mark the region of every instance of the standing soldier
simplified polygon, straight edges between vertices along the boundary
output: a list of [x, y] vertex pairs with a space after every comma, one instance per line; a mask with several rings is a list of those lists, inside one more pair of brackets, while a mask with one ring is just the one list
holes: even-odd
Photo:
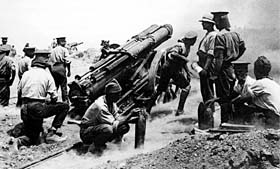
[[173, 79], [175, 84], [182, 89], [181, 91], [180, 98], [177, 111], [176, 111], [175, 115], [177, 116], [184, 113], [184, 105], [188, 95], [191, 88], [190, 83], [190, 78], [189, 71], [187, 65], [188, 60], [187, 57], [190, 51], [190, 47], [193, 46], [196, 41], [197, 36], [196, 32], [190, 31], [184, 35], [182, 39], [179, 40], [177, 44], [172, 47], [168, 48], [166, 52], [166, 62], [163, 64], [161, 72], [158, 86], [156, 92], [152, 95], [150, 104], [149, 105], [147, 109], [147, 112], [151, 112], [150, 111], [157, 98], [162, 92], [166, 91], [166, 90], [171, 79]]
[[[51, 66], [51, 71], [52, 75], [54, 78], [57, 89], [59, 88], [59, 85], [61, 87], [62, 99], [63, 102], [67, 102], [68, 104], [67, 82], [67, 77], [71, 77], [70, 64], [71, 62], [68, 60], [66, 59], [70, 56], [68, 51], [65, 47], [66, 43], [66, 38], [64, 37], [58, 37], [57, 40], [58, 46], [57, 46], [52, 50], [50, 58]], [[66, 75], [66, 69], [68, 70], [67, 72], [67, 76]]]
[[8, 37], [1, 37], [2, 41], [2, 42], [1, 46], [6, 45], [10, 46], [11, 49], [11, 47], [8, 43], [7, 45], [8, 39]]
[[215, 41], [214, 51], [215, 65], [216, 69], [215, 71], [218, 77], [216, 81], [215, 80], [217, 98], [218, 97], [222, 100], [220, 101], [221, 111], [221, 123], [226, 122], [229, 120], [230, 107], [228, 103], [229, 102], [231, 93], [232, 93], [234, 84], [236, 79], [232, 63], [231, 62], [236, 60], [242, 56], [246, 49], [244, 41], [240, 37], [238, 33], [230, 31], [230, 25], [229, 20], [227, 16], [228, 12], [211, 12], [214, 16], [214, 20], [216, 24], [216, 28], [220, 31], [216, 36]]
[[[48, 117], [55, 116], [53, 120], [51, 128], [49, 128], [46, 138], [47, 143], [58, 142], [63, 141], [67, 138], [63, 137], [59, 137], [58, 134], [57, 129], [61, 127], [69, 109], [69, 104], [57, 102], [57, 91], [55, 85], [54, 80], [50, 73], [46, 71], [46, 67], [48, 67], [48, 63], [49, 57], [50, 52], [46, 50], [36, 50], [35, 53], [35, 57], [32, 61], [32, 69], [24, 73], [22, 78], [19, 84], [18, 90], [18, 94], [22, 100], [23, 104], [21, 107], [21, 118], [24, 124], [25, 135], [18, 138], [15, 149], [21, 146], [28, 146], [33, 145], [38, 143], [40, 134], [43, 130], [43, 119]], [[50, 101], [47, 96], [47, 95], [50, 95]]]
[[24, 72], [28, 71], [30, 69], [31, 65], [31, 61], [34, 55], [35, 49], [35, 47], [26, 47], [23, 49], [24, 55], [19, 61], [18, 64], [18, 75], [19, 79], [21, 79]]
[[[34, 55], [35, 49], [35, 47], [29, 47], [29, 43], [28, 42], [23, 50], [24, 54], [24, 55], [18, 62], [18, 74], [19, 80], [21, 80], [23, 73], [29, 70], [30, 70], [31, 66], [31, 62]], [[20, 97], [19, 99], [19, 95], [18, 98], [16, 106], [20, 107], [22, 103]]]
[[15, 67], [13, 64], [12, 60], [8, 57], [10, 50], [10, 46], [8, 45], [1, 45], [0, 48], [0, 105], [4, 106], [8, 106], [10, 97], [10, 90], [9, 86], [11, 86], [14, 80], [15, 76]]
[[197, 54], [199, 59], [198, 66], [202, 67], [202, 71], [199, 72], [200, 80], [200, 88], [202, 97], [204, 102], [214, 97], [214, 82], [213, 71], [214, 67], [213, 63], [214, 55], [214, 46], [215, 38], [217, 33], [214, 29], [214, 25], [215, 23], [213, 20], [213, 15], [209, 14], [203, 16], [201, 20], [198, 21], [202, 22], [202, 25], [203, 29], [207, 31], [205, 35], [202, 40], [201, 40], [199, 45]]

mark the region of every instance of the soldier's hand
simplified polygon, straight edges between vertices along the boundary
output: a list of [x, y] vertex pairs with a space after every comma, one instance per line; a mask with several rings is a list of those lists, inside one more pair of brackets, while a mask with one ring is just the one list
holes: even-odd
[[138, 116], [139, 114], [142, 110], [139, 108], [136, 108], [132, 109], [130, 113], [132, 118], [133, 115], [134, 116]]

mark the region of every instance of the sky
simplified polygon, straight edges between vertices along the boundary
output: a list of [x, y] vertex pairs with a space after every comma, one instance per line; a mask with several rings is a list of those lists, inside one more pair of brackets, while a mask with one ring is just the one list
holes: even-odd
[[21, 52], [21, 50], [27, 41], [38, 48], [47, 48], [55, 37], [66, 36], [68, 42], [79, 42], [83, 41], [82, 49], [93, 48], [98, 48], [102, 39], [122, 44], [131, 37], [153, 24], [172, 24], [174, 31], [174, 37], [186, 31], [191, 30], [201, 29], [201, 23], [198, 22], [201, 16], [212, 11], [229, 11], [229, 17], [233, 28], [239, 27], [246, 28], [279, 27], [280, 15], [280, 3], [276, 0], [140, 0], [50, 0], [0, 0], [1, 4], [0, 9], [1, 13], [0, 18], [1, 25], [0, 30], [0, 36], [9, 36], [9, 43], [15, 45], [16, 49]]

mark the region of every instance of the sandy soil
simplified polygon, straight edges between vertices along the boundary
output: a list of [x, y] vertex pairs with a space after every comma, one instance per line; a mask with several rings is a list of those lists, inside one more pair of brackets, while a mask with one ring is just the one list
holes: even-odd
[[[144, 149], [134, 150], [134, 126], [131, 126], [131, 130], [125, 137], [125, 141], [120, 147], [113, 144], [108, 144], [108, 148], [101, 157], [88, 153], [83, 155], [79, 155], [74, 151], [66, 152], [55, 158], [48, 160], [44, 163], [35, 166], [34, 168], [42, 169], [57, 168], [81, 169], [98, 168], [108, 169], [119, 168], [218, 168], [275, 168], [279, 163], [279, 158], [280, 146], [279, 142], [280, 136], [280, 131], [253, 131], [249, 133], [237, 134], [230, 135], [226, 134], [212, 135], [190, 134], [193, 127], [197, 122], [197, 108], [201, 98], [199, 92], [199, 83], [197, 79], [193, 79], [191, 83], [192, 89], [185, 106], [185, 114], [175, 118], [173, 110], [177, 107], [178, 99], [166, 104], [160, 104], [154, 107], [147, 123], [147, 127], [145, 145]], [[13, 140], [7, 135], [6, 131], [10, 129], [20, 121], [19, 113], [19, 109], [15, 107], [15, 103], [16, 99], [12, 99], [9, 107], [0, 109], [0, 168], [19, 168], [31, 162], [47, 156], [53, 153], [68, 147], [79, 141], [79, 127], [76, 125], [71, 125], [67, 124], [68, 117], [60, 130], [69, 138], [65, 142], [57, 144], [44, 144], [28, 148], [24, 147], [17, 151], [14, 150], [12, 144]], [[77, 74], [85, 72], [88, 68], [89, 63], [84, 61], [75, 60], [73, 73], [70, 80]], [[53, 118], [45, 119], [44, 128], [48, 128]], [[214, 125], [219, 125], [219, 111], [214, 115], [216, 120]], [[16, 82], [12, 87], [12, 97], [16, 92]]]

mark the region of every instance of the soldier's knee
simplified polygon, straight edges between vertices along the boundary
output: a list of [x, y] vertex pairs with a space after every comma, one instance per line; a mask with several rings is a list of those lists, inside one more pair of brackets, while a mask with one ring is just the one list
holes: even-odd
[[130, 126], [127, 124], [125, 124], [123, 125], [119, 127], [118, 126], [117, 133], [118, 134], [123, 135], [127, 133], [130, 129]]
[[103, 126], [102, 133], [105, 134], [112, 135], [114, 133], [113, 128], [113, 126], [111, 125], [104, 124]]

